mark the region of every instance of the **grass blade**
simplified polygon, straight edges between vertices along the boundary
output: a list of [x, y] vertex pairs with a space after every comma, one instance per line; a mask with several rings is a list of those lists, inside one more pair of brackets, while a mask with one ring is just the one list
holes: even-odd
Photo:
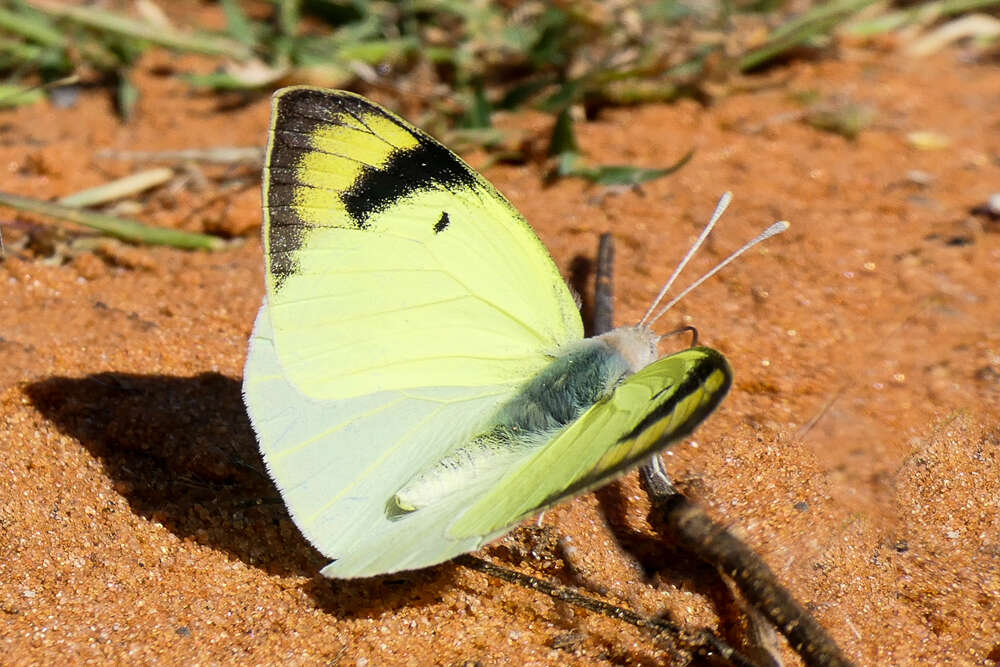
[[6, 206], [20, 210], [44, 215], [58, 220], [70, 222], [88, 227], [122, 240], [143, 244], [171, 246], [175, 248], [217, 250], [226, 246], [226, 242], [221, 238], [209, 235], [178, 230], [147, 226], [137, 221], [104, 214], [94, 213], [22, 196], [0, 192], [0, 205]]
[[208, 55], [229, 57], [240, 61], [248, 59], [252, 56], [250, 49], [243, 45], [222, 37], [203, 34], [191, 34], [174, 29], [139, 21], [108, 11], [86, 6], [69, 6], [50, 0], [33, 0], [29, 5], [49, 15], [66, 19], [97, 30], [101, 30], [145, 41], [172, 49]]
[[940, 0], [935, 2], [918, 3], [914, 6], [883, 14], [874, 18], [848, 26], [843, 30], [844, 34], [855, 37], [870, 37], [897, 30], [915, 22], [926, 21], [936, 18], [941, 18], [972, 11], [986, 9], [1000, 5], [1000, 0]]
[[67, 47], [67, 39], [60, 31], [55, 28], [43, 14], [36, 14], [18, 13], [0, 6], [0, 29], [10, 33], [14, 33], [30, 41], [43, 46], [61, 48]]
[[117, 179], [95, 187], [80, 191], [62, 198], [58, 201], [58, 205], [74, 208], [80, 208], [99, 205], [124, 198], [152, 188], [167, 182], [174, 177], [174, 170], [164, 167], [158, 167], [137, 172], [123, 178]]
[[240, 5], [236, 0], [221, 0], [221, 5], [226, 18], [228, 32], [235, 40], [249, 48], [256, 46], [256, 38], [252, 24]]
[[45, 94], [43, 90], [38, 87], [26, 87], [8, 84], [0, 84], [0, 109], [31, 105], [44, 99]]
[[860, 10], [874, 2], [874, 0], [840, 0], [833, 2], [820, 4], [801, 16], [787, 22], [773, 31], [765, 45], [744, 55], [738, 62], [738, 71], [746, 72], [760, 66], [788, 51], [803, 44], [816, 37], [829, 35], [838, 24], [844, 22]]

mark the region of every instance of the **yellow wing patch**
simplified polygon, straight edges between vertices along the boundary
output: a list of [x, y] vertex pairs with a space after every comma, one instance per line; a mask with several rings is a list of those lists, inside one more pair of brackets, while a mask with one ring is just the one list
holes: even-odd
[[[279, 92], [273, 99], [272, 126], [264, 177], [267, 259], [272, 288], [277, 291], [297, 268], [299, 251], [309, 245], [310, 230], [321, 227], [365, 229], [373, 215], [384, 211], [414, 193], [442, 190], [457, 194], [461, 189], [476, 188], [492, 191], [492, 187], [446, 148], [398, 117], [359, 96], [350, 93], [295, 86]], [[510, 215], [518, 216], [511, 206]]]
[[[296, 196], [296, 210], [301, 217], [314, 224], [322, 224], [330, 220], [318, 217], [317, 211], [331, 207], [342, 213], [344, 208], [337, 195], [355, 184], [366, 166], [381, 170], [395, 153], [415, 148], [418, 144], [417, 138], [408, 130], [387, 119], [370, 113], [360, 117], [344, 112], [332, 115], [331, 124], [318, 126], [310, 136], [312, 151], [304, 154], [297, 165], [297, 175], [302, 186]], [[345, 145], [350, 147], [350, 155], [343, 155]]]

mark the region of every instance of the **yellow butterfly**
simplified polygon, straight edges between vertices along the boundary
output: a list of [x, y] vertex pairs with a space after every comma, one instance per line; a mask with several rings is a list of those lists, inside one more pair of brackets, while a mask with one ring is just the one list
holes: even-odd
[[244, 397], [264, 460], [296, 524], [317, 549], [333, 560], [322, 572], [330, 577], [359, 577], [427, 566], [480, 547], [531, 514], [608, 481], [690, 432], [721, 402], [731, 384], [731, 369], [722, 354], [700, 346], [657, 360], [659, 337], [645, 325], [625, 327], [587, 340], [573, 297], [532, 228], [492, 185], [444, 146], [387, 110], [353, 93], [294, 86], [275, 93], [264, 177], [264, 240], [267, 292], [257, 318], [245, 369]]

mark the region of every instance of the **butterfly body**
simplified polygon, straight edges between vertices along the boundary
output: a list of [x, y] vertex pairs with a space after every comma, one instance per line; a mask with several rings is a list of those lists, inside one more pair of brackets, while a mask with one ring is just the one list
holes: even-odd
[[694, 348], [657, 360], [657, 336], [644, 327], [624, 327], [587, 340], [573, 297], [532, 229], [494, 187], [442, 145], [386, 110], [352, 93], [297, 87], [276, 92], [264, 180], [267, 294], [257, 317], [244, 375], [244, 396], [266, 465], [299, 528], [320, 551], [335, 560], [322, 571], [330, 577], [356, 577], [426, 566], [478, 547], [533, 513], [612, 478], [690, 431], [720, 402], [731, 384], [731, 370], [722, 355], [708, 348]]

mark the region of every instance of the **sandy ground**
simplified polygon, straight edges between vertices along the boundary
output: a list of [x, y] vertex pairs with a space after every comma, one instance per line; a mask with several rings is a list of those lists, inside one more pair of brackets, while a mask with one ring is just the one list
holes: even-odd
[[[545, 187], [542, 165], [491, 167], [485, 173], [526, 214], [566, 275], [583, 275], [602, 231], [616, 235], [618, 321], [635, 321], [727, 188], [736, 202], [696, 265], [704, 269], [774, 219], [788, 218], [793, 229], [752, 253], [686, 300], [665, 328], [686, 321], [729, 357], [737, 375], [733, 392], [716, 415], [666, 459], [683, 490], [751, 544], [859, 664], [996, 664], [1000, 659], [1000, 301], [1000, 223], [971, 211], [1000, 189], [1000, 69], [947, 52], [923, 61], [850, 49], [833, 61], [793, 64], [766, 77], [773, 84], [705, 108], [693, 102], [612, 111], [580, 128], [582, 146], [594, 162], [656, 166], [673, 162], [693, 146], [697, 155], [679, 174], [634, 189], [608, 190], [570, 179]], [[254, 313], [263, 291], [256, 171], [216, 166], [142, 199], [139, 217], [164, 226], [226, 233], [239, 239], [230, 250], [211, 253], [133, 247], [110, 241], [68, 245], [31, 217], [0, 211], [7, 251], [0, 272], [0, 658], [6, 664], [81, 662], [409, 664], [684, 664], [684, 652], [631, 628], [449, 564], [414, 573], [350, 582], [327, 582], [316, 573], [325, 561], [299, 536], [266, 477], [240, 399], [241, 369]], [[133, 124], [121, 125], [102, 90], [86, 91], [73, 109], [34, 107], [0, 114], [0, 160], [4, 191], [45, 198], [61, 196], [140, 168], [94, 155], [100, 148], [153, 150], [264, 144], [269, 103], [196, 94], [169, 72], [206, 66], [162, 53], [147, 56], [138, 81], [143, 93]], [[483, 551], [492, 559], [541, 577], [603, 591], [609, 600], [695, 628], [709, 627], [739, 646], [745, 622], [738, 605], [704, 566], [658, 542], [646, 522], [647, 507], [634, 474], [612, 487], [565, 504]], [[798, 98], [809, 93], [869, 105], [878, 116], [854, 142], [800, 122]], [[919, 150], [906, 137], [928, 130], [948, 139], [936, 150]], [[503, 123], [541, 132], [545, 119], [517, 115]]]

